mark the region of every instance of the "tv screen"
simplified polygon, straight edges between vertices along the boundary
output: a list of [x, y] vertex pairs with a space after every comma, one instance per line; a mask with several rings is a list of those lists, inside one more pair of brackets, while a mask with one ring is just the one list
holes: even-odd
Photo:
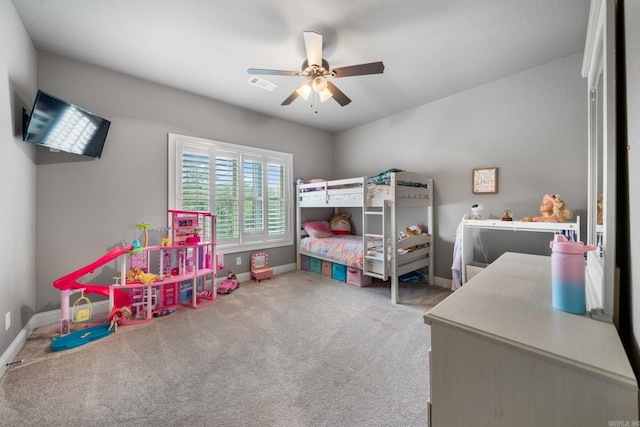
[[30, 142], [56, 150], [98, 158], [101, 156], [109, 127], [111, 122], [49, 94], [39, 90], [36, 97], [33, 108], [25, 127], [23, 139]]

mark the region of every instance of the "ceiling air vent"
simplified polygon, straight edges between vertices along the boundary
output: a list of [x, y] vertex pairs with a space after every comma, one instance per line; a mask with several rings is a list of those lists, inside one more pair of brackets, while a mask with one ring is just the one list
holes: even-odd
[[248, 81], [249, 84], [256, 86], [269, 91], [272, 91], [279, 85], [255, 76]]

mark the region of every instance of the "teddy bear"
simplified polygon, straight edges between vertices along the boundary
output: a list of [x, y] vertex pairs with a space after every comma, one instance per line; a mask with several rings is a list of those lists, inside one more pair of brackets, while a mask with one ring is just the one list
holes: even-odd
[[336, 235], [346, 235], [351, 234], [351, 224], [350, 220], [351, 214], [346, 213], [344, 214], [340, 214], [332, 216], [330, 223], [330, 230]]
[[[405, 228], [405, 231], [406, 237], [417, 236], [422, 234], [423, 232], [422, 227], [419, 225], [413, 225]], [[408, 247], [402, 249], [409, 250], [414, 249], [419, 247], [423, 245], [416, 245]]]

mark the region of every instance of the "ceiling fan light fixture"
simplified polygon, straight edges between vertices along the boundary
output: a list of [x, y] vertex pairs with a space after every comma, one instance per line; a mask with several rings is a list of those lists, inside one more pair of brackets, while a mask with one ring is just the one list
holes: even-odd
[[321, 93], [327, 90], [327, 82], [325, 78], [321, 76], [318, 76], [313, 79], [313, 88], [316, 92]]
[[325, 89], [325, 90], [319, 93], [321, 103], [322, 102], [324, 102], [329, 99], [333, 96], [332, 92], [331, 92], [327, 89]]
[[305, 84], [297, 89], [296, 91], [300, 97], [302, 97], [305, 101], [308, 100], [311, 90], [310, 86], [307, 84]]

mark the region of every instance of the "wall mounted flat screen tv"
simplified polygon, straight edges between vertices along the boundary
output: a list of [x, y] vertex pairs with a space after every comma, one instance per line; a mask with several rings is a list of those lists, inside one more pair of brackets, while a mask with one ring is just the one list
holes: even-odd
[[106, 138], [110, 125], [110, 121], [95, 115], [85, 110], [47, 93], [39, 90], [36, 97], [33, 108], [29, 117], [25, 112], [24, 140], [55, 150], [98, 158], [101, 156]]

